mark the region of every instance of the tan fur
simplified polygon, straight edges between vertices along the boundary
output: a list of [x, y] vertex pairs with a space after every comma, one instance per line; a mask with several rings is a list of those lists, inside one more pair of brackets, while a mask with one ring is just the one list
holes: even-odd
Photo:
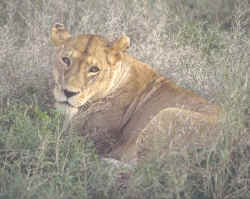
[[126, 49], [130, 46], [130, 41], [128, 37], [124, 35], [119, 39], [111, 43], [98, 35], [81, 35], [74, 37], [66, 30], [62, 24], [56, 24], [52, 29], [51, 37], [53, 42], [57, 48], [57, 53], [56, 62], [53, 70], [54, 74], [55, 84], [54, 94], [56, 101], [56, 107], [65, 113], [66, 119], [65, 124], [66, 128], [70, 125], [73, 131], [84, 136], [86, 135], [94, 141], [98, 152], [102, 155], [109, 156], [129, 163], [133, 163], [152, 157], [155, 146], [162, 156], [166, 155], [174, 148], [184, 148], [188, 150], [196, 146], [204, 146], [211, 142], [214, 135], [207, 129], [213, 127], [217, 122], [219, 118], [220, 110], [216, 105], [211, 104], [206, 100], [196, 95], [191, 91], [186, 90], [176, 85], [171, 81], [155, 72], [154, 69], [126, 54]]

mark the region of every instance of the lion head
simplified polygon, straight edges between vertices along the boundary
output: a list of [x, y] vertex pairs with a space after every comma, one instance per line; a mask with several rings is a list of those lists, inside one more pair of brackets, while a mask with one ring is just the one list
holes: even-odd
[[55, 24], [52, 29], [51, 37], [53, 42], [56, 47], [56, 62], [54, 66], [53, 71], [55, 82], [54, 95], [56, 102], [56, 107], [69, 109], [73, 112], [85, 105], [98, 99], [103, 98], [112, 93], [118, 86], [126, 72], [121, 70], [121, 60], [126, 50], [130, 45], [130, 41], [128, 37], [124, 35], [119, 39], [113, 42], [110, 42], [99, 36], [95, 35], [81, 35], [76, 37], [72, 37], [62, 24]]

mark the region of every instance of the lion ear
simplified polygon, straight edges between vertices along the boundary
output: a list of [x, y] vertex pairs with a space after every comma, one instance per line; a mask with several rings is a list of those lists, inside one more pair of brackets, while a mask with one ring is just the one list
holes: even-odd
[[130, 47], [130, 40], [124, 33], [121, 38], [111, 43], [111, 48], [109, 50], [107, 60], [108, 58], [108, 63], [112, 65], [116, 65], [116, 63], [122, 59], [123, 53], [124, 52]]
[[128, 37], [123, 33], [122, 37], [119, 39], [113, 42], [112, 47], [112, 49], [117, 51], [119, 52], [123, 52], [127, 50], [130, 46], [130, 41], [129, 37]]
[[59, 46], [60, 45], [70, 38], [71, 38], [71, 34], [66, 30], [63, 24], [56, 23], [52, 28], [51, 35], [51, 39], [55, 46]]

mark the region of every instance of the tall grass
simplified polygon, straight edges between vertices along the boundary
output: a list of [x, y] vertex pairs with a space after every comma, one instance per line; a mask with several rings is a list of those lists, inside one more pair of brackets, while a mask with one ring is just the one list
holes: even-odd
[[[2, 0], [0, 4], [0, 198], [44, 198], [181, 198], [224, 198], [250, 198], [249, 176], [250, 148], [249, 121], [250, 103], [249, 70], [250, 56], [250, 34], [249, 1], [245, 0], [166, 0], [148, 1], [136, 0], [116, 1], [112, 0], [94, 1], [76, 0], [72, 1], [34, 0], [19, 1], [11, 0]], [[52, 107], [53, 99], [50, 92], [53, 85], [51, 74], [55, 51], [50, 41], [50, 29], [55, 22], [64, 23], [73, 34], [86, 33], [100, 34], [110, 40], [117, 38], [124, 32], [131, 38], [132, 44], [129, 54], [152, 66], [158, 71], [185, 88], [191, 89], [222, 107], [225, 113], [220, 128], [215, 129], [219, 135], [209, 149], [200, 149], [193, 153], [177, 152], [170, 153], [164, 160], [157, 158], [132, 171], [115, 167], [107, 161], [100, 160], [92, 144], [77, 136], [63, 134], [61, 130], [61, 116], [54, 112]]]

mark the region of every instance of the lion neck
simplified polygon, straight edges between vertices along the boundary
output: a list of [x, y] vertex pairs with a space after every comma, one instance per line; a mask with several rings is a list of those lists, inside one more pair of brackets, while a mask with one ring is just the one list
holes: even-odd
[[132, 57], [125, 55], [123, 61], [116, 66], [116, 70], [113, 71], [113, 76], [110, 81], [109, 93], [106, 98], [107, 100], [113, 103], [116, 110], [121, 110], [122, 116], [122, 121], [120, 125], [121, 127], [125, 125], [129, 119], [149, 97], [153, 95], [153, 94], [157, 88], [156, 83], [162, 77], [156, 73], [152, 68], [143, 63], [136, 60]]
[[126, 107], [134, 102], [136, 97], [137, 98], [139, 97], [147, 91], [150, 86], [155, 80], [160, 78], [161, 76], [156, 73], [152, 68], [143, 63], [138, 61], [132, 57], [128, 56], [129, 55], [124, 55], [124, 58], [122, 62], [118, 63], [113, 73], [112, 77], [110, 81], [109, 88], [107, 89], [108, 97], [109, 98], [115, 98], [121, 102], [119, 103], [126, 106]]

